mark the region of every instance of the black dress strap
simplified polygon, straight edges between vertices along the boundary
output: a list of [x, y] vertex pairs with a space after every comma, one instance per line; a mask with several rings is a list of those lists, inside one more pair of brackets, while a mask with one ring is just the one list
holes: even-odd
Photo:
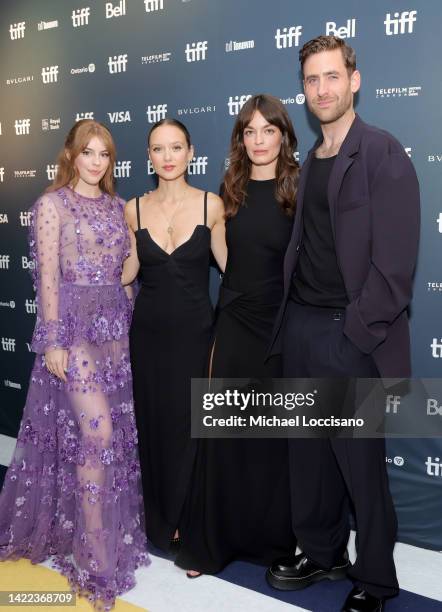
[[206, 227], [207, 223], [207, 201], [208, 193], [207, 190], [204, 194], [204, 224]]
[[137, 195], [136, 200], [136, 212], [137, 218], [138, 230], [141, 229], [140, 224], [140, 217], [139, 202], [139, 198]]

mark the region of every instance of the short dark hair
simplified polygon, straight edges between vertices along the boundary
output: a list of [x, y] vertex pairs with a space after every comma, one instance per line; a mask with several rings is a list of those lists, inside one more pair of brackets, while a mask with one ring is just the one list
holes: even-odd
[[341, 38], [334, 36], [321, 35], [305, 43], [299, 52], [299, 57], [302, 73], [306, 59], [312, 55], [325, 51], [331, 51], [336, 49], [340, 49], [342, 53], [345, 65], [349, 75], [351, 75], [356, 69], [356, 55], [354, 49], [350, 46]]

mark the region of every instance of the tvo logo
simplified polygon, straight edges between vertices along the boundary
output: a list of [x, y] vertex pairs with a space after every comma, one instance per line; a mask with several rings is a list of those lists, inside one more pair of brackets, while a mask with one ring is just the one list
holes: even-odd
[[395, 12], [391, 17], [391, 13], [387, 13], [384, 23], [387, 36], [402, 34], [409, 33], [407, 34], [413, 33], [414, 24], [417, 20], [417, 10], [411, 10], [413, 11]]
[[243, 106], [247, 100], [253, 96], [249, 95], [230, 96], [227, 104], [229, 111], [229, 115], [234, 116], [238, 114]]
[[160, 104], [156, 105], [149, 105], [146, 111], [147, 119], [149, 123], [155, 123], [165, 118], [167, 113], [168, 108], [168, 104]]
[[208, 41], [197, 41], [199, 42], [187, 43], [185, 50], [186, 61], [189, 62], [202, 61], [206, 60], [206, 52], [208, 48]]
[[293, 26], [280, 28], [277, 29], [275, 34], [276, 48], [281, 49], [291, 48], [294, 46], [299, 46], [299, 40], [302, 34], [302, 25]]

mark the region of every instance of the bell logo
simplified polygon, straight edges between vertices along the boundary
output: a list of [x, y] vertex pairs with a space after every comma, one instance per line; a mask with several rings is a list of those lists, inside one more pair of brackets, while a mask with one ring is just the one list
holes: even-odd
[[16, 40], [24, 37], [26, 27], [25, 22], [18, 22], [20, 23], [11, 24], [9, 30], [11, 40]]
[[83, 8], [72, 11], [71, 20], [72, 18], [72, 24], [74, 28], [83, 26], [89, 24], [90, 7], [83, 7]]
[[427, 399], [427, 415], [430, 416], [435, 416], [439, 415], [442, 416], [442, 405], [439, 405], [438, 400], [432, 398], [428, 398], [430, 399]]
[[29, 259], [25, 256], [22, 256], [22, 267], [23, 269], [27, 269], [34, 270], [35, 268], [35, 261], [31, 260], [33, 259]]
[[28, 135], [30, 132], [30, 119], [17, 119], [14, 124], [16, 135]]
[[117, 112], [111, 112], [107, 113], [110, 121], [112, 123], [116, 123], [131, 122], [131, 118], [130, 113], [129, 111], [121, 111]]
[[427, 467], [427, 474], [430, 476], [442, 477], [442, 463], [440, 463], [440, 459], [439, 457], [435, 457], [433, 461], [432, 457], [428, 457], [426, 462], [425, 463]]
[[15, 346], [16, 342], [14, 338], [8, 338], [2, 337], [1, 342], [3, 351], [14, 352], [15, 352]]
[[347, 19], [346, 26], [338, 27], [336, 23], [332, 21], [326, 23], [326, 35], [332, 35], [342, 39], [350, 38], [354, 38], [356, 34], [356, 19]]
[[276, 47], [278, 49], [283, 49], [290, 48], [294, 46], [299, 46], [299, 40], [302, 34], [302, 26], [289, 26], [291, 27], [278, 28], [275, 35]]
[[153, 167], [152, 163], [150, 159], [148, 159], [147, 162], [147, 173], [148, 175], [152, 175], [155, 174], [155, 171]]
[[25, 302], [25, 309], [27, 314], [36, 314], [37, 311], [36, 302], [35, 300], [27, 299]]
[[148, 12], [152, 12], [156, 11], [163, 10], [164, 6], [162, 5], [164, 4], [163, 0], [144, 0], [145, 7], [145, 11]]
[[94, 119], [94, 113], [92, 112], [80, 112], [82, 113], [77, 113], [76, 116], [75, 121], [77, 122], [84, 119]]
[[46, 167], [46, 171], [49, 182], [50, 181], [56, 180], [55, 179], [58, 169], [58, 165], [56, 164], [48, 164]]
[[130, 176], [131, 165], [131, 161], [119, 161], [115, 163], [114, 173], [114, 177], [117, 178], [129, 178]]
[[9, 268], [10, 256], [8, 255], [0, 255], [0, 269], [3, 270], [8, 270]]
[[189, 162], [188, 167], [188, 171], [189, 175], [195, 175], [206, 174], [206, 170], [208, 163], [208, 159], [205, 155], [205, 157], [195, 157]]
[[168, 108], [168, 104], [160, 104], [156, 105], [148, 105], [146, 112], [147, 118], [149, 123], [155, 123], [165, 118], [167, 113]]
[[114, 17], [118, 17], [126, 15], [126, 0], [121, 0], [114, 8], [112, 2], [106, 2], [105, 6], [106, 14], [105, 16], [107, 20]]
[[110, 74], [115, 74], [117, 73], [126, 72], [128, 59], [128, 54], [119, 54], [121, 55], [109, 56], [108, 61], [108, 68]]
[[31, 224], [31, 211], [27, 211], [25, 212], [20, 212], [19, 218], [20, 220], [20, 225], [23, 227], [29, 227]]
[[208, 41], [198, 41], [200, 42], [187, 43], [185, 50], [186, 61], [189, 62], [202, 61], [206, 60], [206, 52], [208, 48]]
[[401, 13], [395, 12], [392, 18], [391, 13], [387, 13], [384, 23], [387, 36], [410, 33], [412, 33], [414, 28], [414, 24], [417, 20], [417, 13], [416, 9], [411, 11], [405, 11]]
[[45, 84], [57, 82], [58, 78], [58, 68], [59, 70], [58, 64], [57, 66], [43, 67], [41, 73], [43, 83]]
[[233, 96], [235, 97], [230, 96], [227, 104], [229, 111], [229, 115], [233, 116], [238, 115], [241, 109], [247, 100], [253, 96], [249, 95], [241, 95], [239, 96]]

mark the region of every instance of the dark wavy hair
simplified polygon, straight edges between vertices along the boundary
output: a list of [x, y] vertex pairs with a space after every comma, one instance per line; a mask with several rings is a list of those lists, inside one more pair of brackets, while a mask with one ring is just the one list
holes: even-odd
[[250, 98], [244, 105], [238, 115], [232, 132], [230, 150], [230, 164], [224, 176], [223, 193], [226, 219], [234, 217], [245, 200], [247, 184], [250, 178], [252, 164], [247, 154], [243, 137], [244, 131], [252, 120], [254, 113], [258, 110], [270, 125], [278, 127], [282, 134], [282, 142], [276, 168], [276, 181], [275, 196], [283, 211], [289, 216], [293, 215], [295, 207], [299, 173], [299, 163], [293, 158], [297, 145], [297, 141], [293, 126], [285, 107], [279, 99], [268, 94], [258, 94]]

